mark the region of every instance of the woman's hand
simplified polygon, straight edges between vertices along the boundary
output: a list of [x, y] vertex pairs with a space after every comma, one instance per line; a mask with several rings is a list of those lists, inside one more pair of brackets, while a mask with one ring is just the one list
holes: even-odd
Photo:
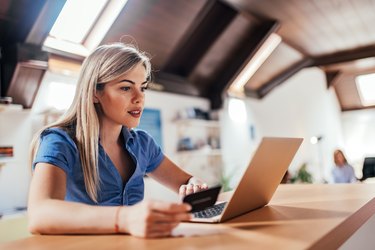
[[166, 237], [171, 235], [173, 229], [182, 221], [188, 221], [192, 216], [188, 213], [191, 209], [190, 205], [155, 201], [143, 201], [133, 206], [125, 206], [120, 210], [118, 223], [120, 232], [127, 233], [139, 237], [149, 238]]
[[189, 194], [195, 193], [206, 189], [208, 188], [208, 185], [198, 178], [194, 177], [191, 177], [186, 185], [181, 185], [179, 189], [179, 194], [181, 198]]

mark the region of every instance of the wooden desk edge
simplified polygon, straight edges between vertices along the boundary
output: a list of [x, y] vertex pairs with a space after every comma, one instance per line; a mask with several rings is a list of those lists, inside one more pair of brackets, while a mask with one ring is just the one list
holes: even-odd
[[337, 249], [343, 244], [373, 215], [375, 214], [375, 198], [374, 198], [368, 202], [362, 207], [336, 227], [323, 237], [312, 245], [312, 246], [308, 248], [309, 250], [332, 249]]

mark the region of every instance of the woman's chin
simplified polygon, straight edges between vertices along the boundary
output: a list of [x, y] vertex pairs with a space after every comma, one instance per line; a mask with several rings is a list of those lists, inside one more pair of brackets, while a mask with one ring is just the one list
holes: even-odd
[[138, 127], [139, 123], [140, 122], [135, 122], [137, 123], [129, 123], [123, 124], [123, 126], [128, 128], [131, 129]]

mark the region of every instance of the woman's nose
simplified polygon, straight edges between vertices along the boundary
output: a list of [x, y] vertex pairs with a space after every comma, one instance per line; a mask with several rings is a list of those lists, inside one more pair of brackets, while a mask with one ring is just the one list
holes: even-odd
[[144, 92], [143, 92], [140, 90], [136, 90], [133, 98], [133, 102], [136, 103], [141, 103], [144, 99]]

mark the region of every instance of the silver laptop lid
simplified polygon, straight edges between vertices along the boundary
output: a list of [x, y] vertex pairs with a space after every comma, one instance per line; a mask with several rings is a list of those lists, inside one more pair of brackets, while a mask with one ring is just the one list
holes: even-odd
[[255, 209], [265, 206], [271, 199], [273, 195], [294, 157], [303, 140], [302, 138], [287, 138], [265, 137], [262, 140], [237, 186], [222, 215], [220, 221], [224, 221]]

